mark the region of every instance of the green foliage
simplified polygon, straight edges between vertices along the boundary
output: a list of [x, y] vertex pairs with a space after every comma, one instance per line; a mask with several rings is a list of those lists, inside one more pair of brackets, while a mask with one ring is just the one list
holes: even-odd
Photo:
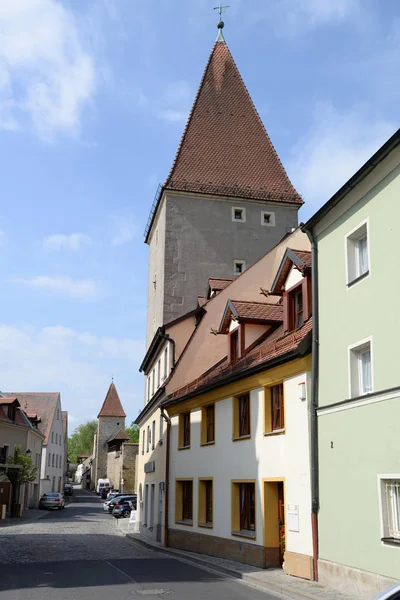
[[126, 428], [125, 430], [128, 436], [129, 436], [129, 440], [127, 440], [131, 443], [139, 443], [139, 439], [140, 431], [138, 425], [137, 425], [133, 422], [132, 422], [130, 427]]
[[68, 456], [70, 462], [75, 463], [78, 461], [78, 456], [84, 454], [91, 455], [93, 450], [93, 438], [97, 428], [97, 421], [93, 420], [77, 427], [72, 435], [68, 438]]
[[12, 465], [17, 465], [23, 467], [19, 469], [15, 475], [15, 483], [21, 484], [35, 481], [38, 468], [32, 463], [31, 456], [24, 453], [19, 445], [15, 446], [14, 456], [7, 457], [7, 464]]

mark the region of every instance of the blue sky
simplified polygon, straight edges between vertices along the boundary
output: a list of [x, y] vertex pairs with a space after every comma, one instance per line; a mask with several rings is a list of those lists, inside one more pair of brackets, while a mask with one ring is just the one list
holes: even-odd
[[[1, 162], [0, 259], [2, 290], [0, 337], [0, 390], [61, 391], [64, 408], [70, 412], [70, 432], [80, 423], [96, 416], [113, 375], [130, 423], [143, 403], [143, 381], [137, 370], [144, 352], [147, 276], [147, 248], [143, 242], [143, 231], [157, 186], [168, 174], [194, 96], [216, 35], [215, 0], [86, 0], [2, 0], [0, 7], [0, 155]], [[225, 16], [225, 38], [274, 144], [296, 187], [306, 201], [299, 218], [308, 218], [399, 126], [400, 21], [397, 0], [233, 0]]]

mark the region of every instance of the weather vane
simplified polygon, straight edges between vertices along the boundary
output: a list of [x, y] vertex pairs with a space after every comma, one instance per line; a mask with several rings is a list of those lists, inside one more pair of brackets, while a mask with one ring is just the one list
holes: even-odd
[[219, 42], [225, 42], [224, 38], [223, 33], [222, 31], [224, 27], [224, 23], [222, 19], [222, 15], [229, 7], [230, 9], [230, 5], [222, 5], [222, 3], [219, 3], [221, 4], [213, 9], [214, 10], [218, 10], [219, 12], [219, 16], [220, 18], [218, 24], [217, 22], [217, 27], [219, 31], [218, 36], [216, 41]]
[[229, 7], [230, 9], [230, 5], [225, 5], [225, 6], [220, 3], [220, 6], [214, 7], [214, 10], [218, 10], [219, 11], [220, 21], [222, 21], [222, 15]]

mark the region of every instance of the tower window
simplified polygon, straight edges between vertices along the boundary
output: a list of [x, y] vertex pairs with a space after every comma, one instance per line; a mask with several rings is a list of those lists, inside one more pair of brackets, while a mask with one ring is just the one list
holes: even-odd
[[243, 273], [245, 269], [246, 265], [244, 260], [235, 260], [234, 263], [234, 275], [239, 275]]
[[263, 211], [261, 213], [261, 225], [266, 226], [275, 226], [275, 215], [273, 212]]
[[241, 222], [246, 222], [246, 212], [245, 208], [237, 207], [232, 207], [232, 221]]

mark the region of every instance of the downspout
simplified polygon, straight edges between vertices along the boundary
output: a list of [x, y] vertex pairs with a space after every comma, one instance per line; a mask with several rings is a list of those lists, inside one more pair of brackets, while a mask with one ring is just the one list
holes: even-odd
[[168, 547], [169, 543], [168, 542], [169, 516], [169, 491], [170, 451], [170, 441], [171, 425], [171, 421], [167, 414], [164, 412], [164, 408], [161, 408], [161, 412], [162, 418], [166, 421], [167, 425], [166, 455], [165, 482], [165, 491], [164, 514], [164, 546]]
[[175, 366], [175, 359], [176, 347], [175, 340], [168, 335], [164, 334], [165, 333], [161, 333], [159, 334], [161, 338], [166, 340], [171, 343], [172, 347], [172, 370]]
[[318, 294], [318, 255], [317, 244], [314, 236], [312, 230], [305, 230], [311, 244], [312, 258], [312, 312], [313, 316], [312, 339], [312, 371], [310, 413], [310, 448], [312, 512], [311, 517], [312, 531], [314, 573], [315, 581], [318, 581], [318, 557], [319, 553], [318, 530], [319, 496], [319, 467], [318, 436], [318, 422], [317, 418], [318, 398], [319, 364], [319, 317]]

